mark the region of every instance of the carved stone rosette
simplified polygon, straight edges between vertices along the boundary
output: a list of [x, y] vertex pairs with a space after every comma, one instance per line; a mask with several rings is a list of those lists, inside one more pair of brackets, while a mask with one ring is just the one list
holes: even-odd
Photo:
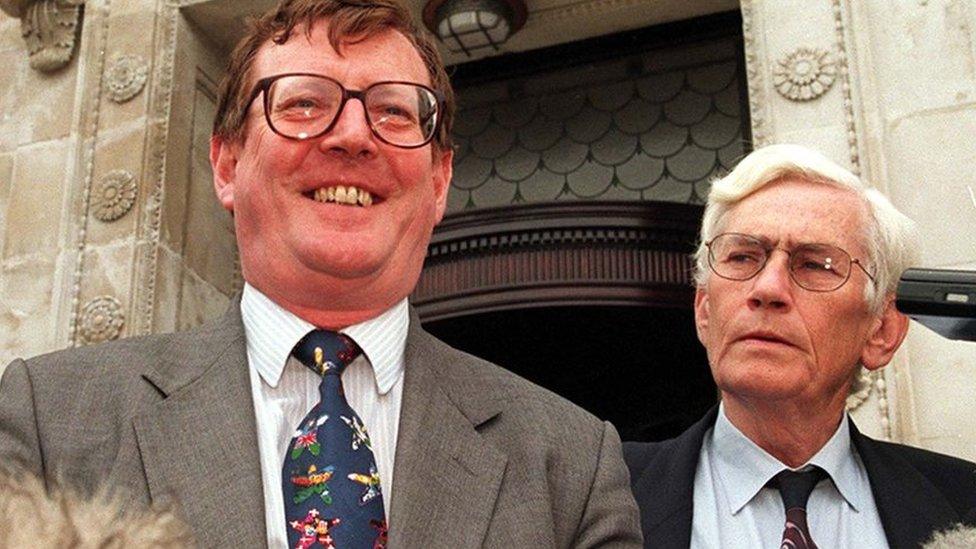
[[837, 64], [830, 52], [819, 48], [800, 47], [778, 60], [773, 72], [775, 89], [784, 97], [794, 101], [808, 101], [820, 97], [830, 89], [837, 77]]
[[142, 57], [132, 54], [122, 54], [115, 57], [110, 63], [105, 75], [106, 92], [111, 100], [117, 103], [123, 103], [130, 100], [140, 93], [146, 84], [148, 75], [148, 65]]
[[121, 304], [118, 300], [110, 296], [99, 296], [86, 303], [81, 313], [79, 329], [82, 343], [89, 344], [117, 339], [121, 333], [124, 322], [124, 317]]
[[10, 15], [21, 19], [22, 34], [27, 46], [29, 57], [29, 64], [33, 69], [45, 72], [51, 72], [66, 66], [70, 61], [75, 51], [78, 33], [82, 18], [82, 10], [85, 0], [0, 0], [0, 8]]
[[115, 221], [125, 215], [134, 205], [137, 193], [137, 187], [134, 176], [126, 170], [114, 170], [104, 175], [95, 186], [92, 193], [92, 207], [93, 215], [99, 220], [105, 222]]

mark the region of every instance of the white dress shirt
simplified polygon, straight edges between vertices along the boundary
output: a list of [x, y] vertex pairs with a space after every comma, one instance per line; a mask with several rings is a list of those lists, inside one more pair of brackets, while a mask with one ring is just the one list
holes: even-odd
[[[752, 442], [728, 420], [721, 406], [715, 425], [705, 434], [694, 481], [693, 512], [691, 548], [779, 548], [785, 523], [785, 510], [778, 489], [764, 486], [777, 473], [788, 467]], [[845, 415], [838, 428], [827, 444], [797, 471], [811, 465], [819, 466], [828, 474], [829, 480], [821, 481], [811, 494], [807, 507], [808, 525], [812, 539], [819, 547], [832, 548], [853, 547], [888, 548], [883, 528], [871, 491], [867, 473], [850, 439], [849, 418]]]
[[[245, 284], [241, 302], [242, 319], [245, 329], [252, 395], [255, 412], [264, 497], [268, 547], [287, 548], [287, 531], [282, 492], [282, 469], [287, 448], [299, 423], [319, 399], [319, 376], [290, 355], [292, 349], [314, 326], [281, 307], [250, 285]], [[388, 520], [402, 392], [405, 344], [409, 319], [407, 301], [405, 299], [377, 317], [339, 331], [355, 341], [364, 352], [342, 372], [343, 389], [349, 403], [362, 420], [369, 434], [380, 477], [386, 515]]]

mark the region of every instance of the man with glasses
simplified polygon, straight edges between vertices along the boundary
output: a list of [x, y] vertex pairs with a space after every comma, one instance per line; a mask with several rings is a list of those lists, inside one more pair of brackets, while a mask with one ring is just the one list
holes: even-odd
[[569, 547], [639, 547], [637, 509], [627, 484], [627, 472], [615, 430], [566, 401], [495, 366], [456, 351], [425, 333], [406, 301], [420, 274], [433, 228], [444, 214], [452, 161], [450, 133], [454, 104], [450, 85], [434, 45], [394, 0], [288, 0], [256, 21], [232, 55], [221, 91], [210, 153], [217, 199], [233, 215], [245, 288], [223, 319], [190, 332], [119, 342], [12, 363], [0, 387], [0, 455], [18, 458], [36, 471], [93, 488], [104, 481], [123, 488], [138, 504], [175, 501], [203, 546], [368, 548]]
[[914, 224], [877, 191], [866, 187], [856, 176], [815, 152], [798, 146], [776, 145], [753, 151], [727, 176], [713, 183], [704, 214], [696, 268], [695, 324], [722, 401], [680, 437], [659, 443], [625, 443], [625, 451], [647, 547], [787, 547], [917, 547], [936, 530], [964, 520], [976, 521], [976, 464], [918, 449], [873, 440], [859, 433], [844, 409], [849, 392], [862, 367], [874, 372], [888, 363], [906, 335], [909, 320], [893, 306], [899, 274], [917, 258]]

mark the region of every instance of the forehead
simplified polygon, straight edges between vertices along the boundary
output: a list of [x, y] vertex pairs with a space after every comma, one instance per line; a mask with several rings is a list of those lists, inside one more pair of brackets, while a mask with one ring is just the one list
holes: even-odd
[[329, 42], [328, 35], [329, 23], [327, 19], [320, 19], [313, 25], [311, 33], [307, 33], [304, 25], [297, 25], [285, 44], [276, 44], [269, 40], [262, 45], [256, 55], [252, 73], [252, 81], [272, 75], [293, 72], [306, 72], [322, 74], [335, 78], [350, 88], [363, 88], [374, 82], [388, 80], [399, 80], [431, 85], [427, 69], [412, 42], [400, 32], [392, 29], [384, 29], [360, 39], [341, 41], [340, 52], [336, 51]]
[[864, 231], [868, 210], [863, 200], [853, 190], [792, 178], [768, 185], [734, 205], [729, 211], [723, 224], [722, 231], [746, 233], [764, 237], [775, 243], [788, 244], [817, 242], [838, 245], [850, 251], [864, 251]]

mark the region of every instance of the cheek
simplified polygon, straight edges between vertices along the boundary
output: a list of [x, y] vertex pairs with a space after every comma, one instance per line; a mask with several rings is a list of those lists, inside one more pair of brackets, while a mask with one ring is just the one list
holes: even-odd
[[245, 200], [249, 201], [252, 208], [281, 208], [286, 206], [277, 202], [290, 203], [288, 195], [301, 184], [301, 176], [309, 171], [302, 169], [304, 159], [307, 153], [308, 146], [300, 147], [278, 148], [259, 155], [250, 156], [251, 161], [240, 174], [239, 188], [244, 189], [246, 195]]
[[432, 175], [432, 168], [430, 155], [428, 151], [420, 150], [422, 151], [411, 151], [410, 156], [402, 156], [390, 158], [390, 169], [392, 169], [403, 188], [413, 191], [417, 191], [423, 186], [429, 187]]
[[411, 207], [406, 211], [402, 220], [402, 232], [404, 237], [416, 242], [417, 246], [425, 249], [433, 230], [435, 218], [435, 209], [432, 194], [418, 189], [413, 193]]
[[708, 347], [710, 353], [720, 351], [720, 347], [723, 343], [729, 324], [736, 312], [732, 305], [731, 292], [720, 290], [712, 293], [707, 305], [707, 314], [708, 320], [706, 329], [703, 330], [705, 343]]
[[400, 190], [403, 195], [404, 201], [412, 211], [412, 217], [416, 217], [415, 221], [421, 221], [425, 224], [429, 224], [428, 219], [433, 217], [436, 209], [436, 203], [432, 173], [432, 169], [429, 151], [424, 151], [421, 156], [393, 163], [391, 167], [400, 183]]
[[315, 145], [313, 140], [303, 142], [286, 140], [268, 131], [255, 131], [249, 137], [245, 144], [245, 150], [241, 157], [253, 159], [249, 171], [253, 176], [263, 179], [286, 176], [299, 171], [307, 156], [312, 152]]
[[865, 324], [866, 318], [864, 309], [853, 306], [845, 306], [846, 302], [832, 304], [824, 303], [817, 307], [800, 310], [800, 314], [813, 349], [819, 353], [830, 352], [834, 354], [845, 353], [857, 346], [865, 337]]
[[816, 354], [818, 363], [828, 362], [841, 364], [846, 369], [847, 365], [859, 362], [865, 339], [865, 333], [860, 323], [839, 322], [837, 318], [832, 318], [817, 330], [811, 332], [812, 346]]

